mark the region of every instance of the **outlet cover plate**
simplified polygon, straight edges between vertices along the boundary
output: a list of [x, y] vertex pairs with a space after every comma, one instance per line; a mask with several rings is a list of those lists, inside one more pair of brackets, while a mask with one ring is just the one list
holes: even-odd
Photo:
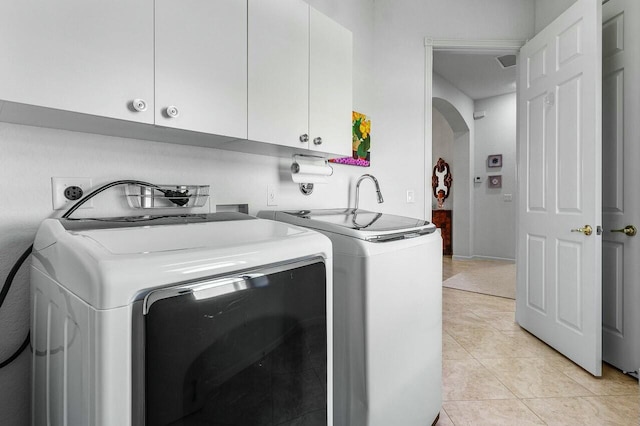
[[[65, 210], [69, 208], [79, 200], [72, 201], [67, 199], [64, 195], [65, 188], [72, 186], [77, 186], [81, 188], [83, 192], [83, 197], [91, 191], [92, 183], [91, 178], [83, 177], [68, 178], [60, 177], [51, 177], [52, 195], [52, 206], [54, 210]], [[90, 200], [84, 204], [79, 208], [93, 208], [92, 200]]]

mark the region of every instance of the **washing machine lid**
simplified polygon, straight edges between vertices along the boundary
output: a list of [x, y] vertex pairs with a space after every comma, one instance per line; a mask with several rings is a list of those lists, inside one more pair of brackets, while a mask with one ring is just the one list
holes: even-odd
[[219, 214], [122, 220], [117, 218], [70, 221], [49, 218], [41, 224], [34, 242], [32, 265], [56, 281], [93, 307], [100, 309], [108, 309], [127, 305], [150, 289], [243, 271], [253, 270], [268, 265], [289, 263], [311, 257], [330, 258], [332, 250], [330, 240], [319, 233], [289, 224], [259, 219], [248, 215], [223, 213]]
[[275, 219], [310, 228], [344, 235], [372, 242], [382, 242], [405, 238], [410, 238], [435, 232], [436, 226], [428, 221], [402, 216], [349, 208], [350, 209], [329, 209], [286, 211], [276, 212]]

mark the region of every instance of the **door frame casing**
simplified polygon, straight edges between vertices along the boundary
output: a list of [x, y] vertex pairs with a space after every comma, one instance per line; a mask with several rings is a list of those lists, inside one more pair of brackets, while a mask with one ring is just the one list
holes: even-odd
[[[432, 151], [433, 147], [432, 131], [433, 87], [433, 51], [447, 51], [461, 53], [477, 53], [518, 54], [521, 47], [525, 44], [526, 40], [505, 39], [501, 40], [479, 40], [424, 37], [425, 53], [425, 98], [424, 113], [425, 117], [424, 138], [424, 159], [425, 163], [423, 181], [427, 186], [430, 181], [430, 168], [433, 163]], [[474, 215], [474, 198], [473, 191], [469, 191], [469, 209], [467, 213], [469, 218], [469, 233], [468, 238], [469, 258], [473, 258], [474, 238], [474, 229], [472, 219]], [[474, 155], [475, 133], [470, 125], [469, 149], [469, 177], [474, 176]], [[431, 221], [432, 213], [430, 192], [428, 186], [425, 190], [424, 204], [425, 218]], [[518, 178], [518, 167], [516, 163], [516, 185]], [[454, 258], [466, 258], [466, 256], [458, 256], [454, 254]]]

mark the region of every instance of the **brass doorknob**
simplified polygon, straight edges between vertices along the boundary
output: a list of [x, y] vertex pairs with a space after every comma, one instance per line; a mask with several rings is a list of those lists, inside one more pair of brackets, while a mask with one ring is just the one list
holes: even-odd
[[635, 226], [631, 225], [627, 225], [627, 226], [621, 229], [612, 230], [609, 232], [620, 232], [625, 234], [626, 235], [631, 237], [636, 235], [637, 233], [637, 229]]
[[571, 229], [571, 232], [582, 232], [584, 235], [589, 236], [593, 233], [593, 230], [591, 226], [587, 224], [584, 227], [575, 229]]

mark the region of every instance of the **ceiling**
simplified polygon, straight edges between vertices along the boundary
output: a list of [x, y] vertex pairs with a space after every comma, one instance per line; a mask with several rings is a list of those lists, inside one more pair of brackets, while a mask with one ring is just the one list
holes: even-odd
[[493, 54], [479, 53], [460, 53], [444, 51], [433, 51], [433, 70], [460, 90], [474, 100], [515, 92], [516, 88], [516, 67], [503, 68], [495, 58], [506, 53]]

